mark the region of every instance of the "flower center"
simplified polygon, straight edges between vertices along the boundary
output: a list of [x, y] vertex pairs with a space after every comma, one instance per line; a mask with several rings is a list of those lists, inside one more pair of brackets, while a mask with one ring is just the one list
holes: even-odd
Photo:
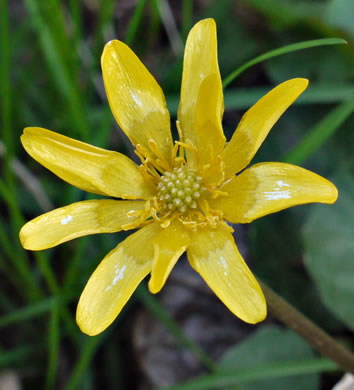
[[197, 202], [201, 195], [206, 189], [202, 184], [202, 177], [198, 176], [196, 172], [183, 166], [179, 168], [174, 168], [173, 172], [166, 171], [165, 174], [160, 177], [160, 181], [158, 184], [158, 191], [157, 198], [164, 210], [177, 210], [183, 213], [187, 212], [190, 209], [196, 209], [198, 205]]

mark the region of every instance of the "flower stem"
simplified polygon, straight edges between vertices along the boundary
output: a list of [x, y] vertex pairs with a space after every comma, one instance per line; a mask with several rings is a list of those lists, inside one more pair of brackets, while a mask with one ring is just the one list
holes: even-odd
[[281, 297], [263, 282], [259, 281], [265, 296], [268, 306], [270, 314], [300, 335], [321, 354], [331, 359], [342, 369], [350, 372], [354, 372], [354, 354], [342, 345], [337, 342], [330, 336]]

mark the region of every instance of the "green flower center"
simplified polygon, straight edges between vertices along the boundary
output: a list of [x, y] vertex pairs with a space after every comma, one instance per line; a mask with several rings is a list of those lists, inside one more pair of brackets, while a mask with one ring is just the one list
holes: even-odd
[[197, 209], [197, 202], [200, 197], [202, 192], [206, 190], [202, 183], [202, 177], [198, 176], [195, 171], [183, 167], [179, 168], [174, 168], [173, 172], [166, 171], [165, 174], [160, 177], [160, 181], [158, 185], [158, 192], [157, 197], [163, 208], [167, 210], [177, 210], [183, 213], [190, 209]]

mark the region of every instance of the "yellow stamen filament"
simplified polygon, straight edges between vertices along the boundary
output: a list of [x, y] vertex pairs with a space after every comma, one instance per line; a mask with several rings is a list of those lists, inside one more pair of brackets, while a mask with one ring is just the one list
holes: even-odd
[[[159, 223], [161, 227], [166, 228], [175, 217], [188, 228], [193, 230], [208, 226], [215, 228], [221, 225], [229, 231], [233, 231], [223, 220], [222, 212], [210, 209], [207, 199], [209, 197], [213, 198], [229, 195], [225, 192], [218, 190], [218, 185], [208, 183], [207, 185], [203, 183], [203, 176], [207, 177], [209, 170], [223, 170], [222, 160], [217, 158], [213, 159], [211, 164], [204, 164], [199, 174], [197, 169], [199, 159], [198, 150], [188, 138], [185, 142], [176, 141], [171, 153], [171, 167], [164, 157], [155, 140], [149, 139], [148, 143], [150, 152], [140, 145], [137, 145], [136, 153], [142, 161], [141, 169], [145, 177], [156, 185], [156, 195], [146, 202], [145, 210], [137, 212], [131, 216], [140, 216], [137, 223], [146, 224], [154, 221]], [[181, 140], [182, 138], [182, 130], [177, 120], [177, 129]], [[189, 154], [188, 164], [185, 158], [185, 150], [189, 151], [193, 156]], [[218, 181], [223, 178], [222, 174], [218, 176]], [[126, 226], [136, 225], [133, 223]]]

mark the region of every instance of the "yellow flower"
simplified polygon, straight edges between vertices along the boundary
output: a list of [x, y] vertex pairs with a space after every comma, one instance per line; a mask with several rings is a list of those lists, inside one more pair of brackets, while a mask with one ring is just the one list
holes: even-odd
[[217, 58], [216, 23], [210, 18], [196, 24], [189, 34], [185, 50], [181, 95], [177, 125], [180, 140], [173, 142], [170, 129], [170, 118], [163, 93], [156, 81], [132, 51], [122, 42], [116, 40], [107, 43], [102, 56], [102, 66], [105, 88], [114, 117], [135, 147], [143, 165], [138, 165], [120, 153], [104, 150], [41, 128], [26, 128], [21, 138], [24, 148], [37, 161], [67, 182], [89, 192], [122, 199], [91, 200], [79, 202], [47, 213], [26, 224], [19, 234], [24, 249], [42, 250], [81, 236], [139, 228], [106, 256], [90, 278], [80, 298], [77, 310], [77, 322], [82, 331], [90, 335], [97, 335], [112, 323], [143, 278], [150, 273], [149, 288], [152, 293], [160, 291], [178, 258], [186, 251], [191, 265], [232, 312], [247, 323], [257, 323], [266, 317], [266, 303], [260, 287], [239, 253], [232, 235], [233, 228], [227, 223], [247, 223], [265, 215], [296, 205], [312, 202], [333, 203], [337, 197], [336, 187], [325, 179], [309, 171], [289, 164], [272, 162], [247, 167], [270, 130], [282, 114], [307, 87], [308, 81], [304, 79], [292, 79], [281, 84], [272, 90], [245, 113], [230, 142], [226, 143], [222, 127], [223, 93]]

